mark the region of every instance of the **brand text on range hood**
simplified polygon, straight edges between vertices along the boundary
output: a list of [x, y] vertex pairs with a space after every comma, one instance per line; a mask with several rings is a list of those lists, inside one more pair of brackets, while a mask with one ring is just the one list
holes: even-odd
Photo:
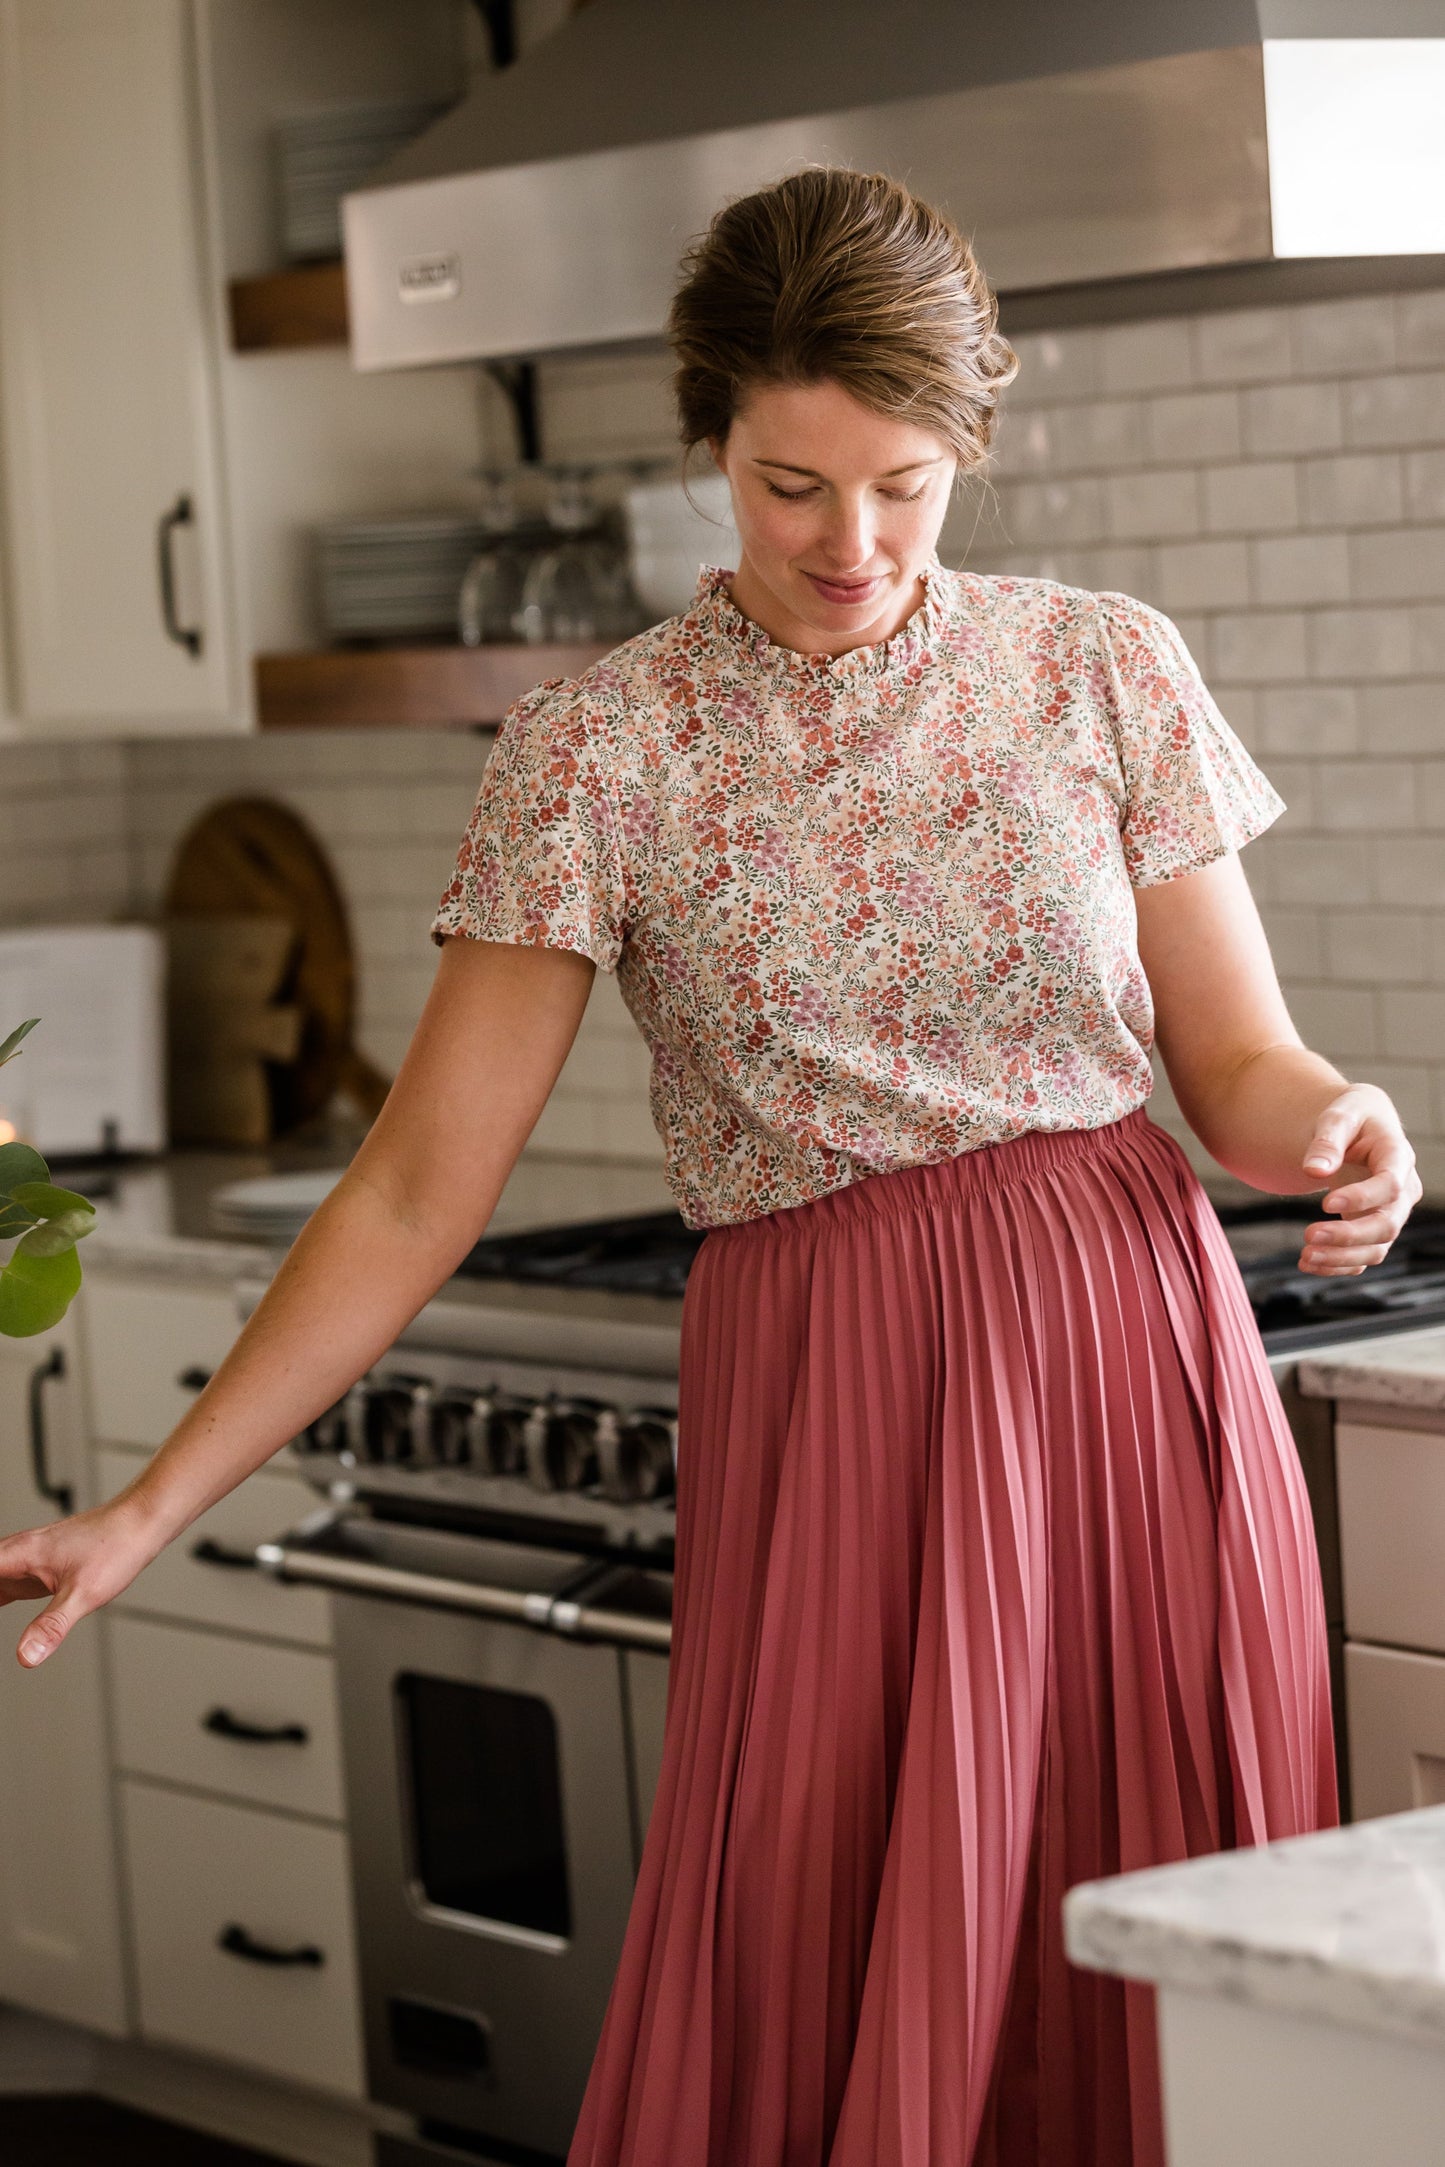
[[597, 0], [506, 70], [482, 77], [466, 99], [342, 206], [354, 360], [363, 369], [537, 353], [659, 335], [683, 248], [724, 200], [814, 160], [888, 171], [949, 210], [973, 239], [993, 283], [1003, 293], [1291, 256], [1423, 253], [1445, 249], [1445, 37], [1438, 0], [1016, 0], [1009, 8], [945, 0], [735, 0], [724, 10], [680, 0]]

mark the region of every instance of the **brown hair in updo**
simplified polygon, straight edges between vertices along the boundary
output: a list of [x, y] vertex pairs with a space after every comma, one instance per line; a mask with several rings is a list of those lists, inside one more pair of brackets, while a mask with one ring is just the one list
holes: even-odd
[[668, 321], [679, 429], [685, 452], [711, 438], [725, 440], [738, 407], [756, 384], [809, 384], [831, 379], [874, 412], [925, 428], [950, 446], [961, 474], [987, 458], [1000, 393], [1018, 372], [1019, 359], [997, 328], [997, 303], [968, 242], [943, 215], [886, 175], [815, 165], [725, 205], [686, 253]]

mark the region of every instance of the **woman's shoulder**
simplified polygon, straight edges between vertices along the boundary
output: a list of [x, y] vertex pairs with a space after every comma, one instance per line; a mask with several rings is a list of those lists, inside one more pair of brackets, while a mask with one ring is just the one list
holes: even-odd
[[953, 574], [962, 615], [980, 624], [1003, 645], [1026, 641], [1031, 652], [1088, 666], [1105, 650], [1169, 649], [1180, 638], [1170, 619], [1155, 606], [1118, 589], [1093, 589], [1046, 576], [1011, 573], [989, 574], [963, 569]]

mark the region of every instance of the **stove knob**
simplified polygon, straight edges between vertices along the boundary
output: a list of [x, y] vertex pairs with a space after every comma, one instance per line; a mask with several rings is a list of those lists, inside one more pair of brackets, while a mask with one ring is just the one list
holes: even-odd
[[474, 1463], [486, 1472], [497, 1475], [516, 1475], [526, 1472], [528, 1462], [526, 1437], [534, 1403], [529, 1400], [493, 1393], [489, 1398], [488, 1412], [479, 1417], [478, 1434], [474, 1440]]
[[670, 1494], [674, 1486], [676, 1418], [664, 1409], [636, 1408], [623, 1413], [610, 1409], [599, 1425], [597, 1443], [602, 1488], [608, 1497], [625, 1502], [649, 1501]]
[[411, 1466], [423, 1462], [429, 1454], [431, 1386], [423, 1379], [393, 1377], [368, 1391], [365, 1410], [365, 1456], [373, 1463]]
[[601, 1409], [594, 1403], [563, 1401], [551, 1395], [537, 1404], [527, 1422], [525, 1434], [527, 1472], [535, 1487], [552, 1491], [578, 1490], [597, 1479], [596, 1433]]
[[436, 1464], [448, 1467], [486, 1466], [485, 1426], [491, 1411], [491, 1395], [452, 1389], [437, 1396], [430, 1409], [430, 1456]]

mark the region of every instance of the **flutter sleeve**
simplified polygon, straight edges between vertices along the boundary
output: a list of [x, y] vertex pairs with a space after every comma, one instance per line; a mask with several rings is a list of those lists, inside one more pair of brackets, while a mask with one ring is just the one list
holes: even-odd
[[559, 678], [541, 685], [510, 708], [499, 729], [457, 857], [455, 868], [431, 926], [431, 938], [439, 947], [451, 934], [506, 943], [564, 948], [590, 957], [603, 971], [615, 971], [627, 931], [627, 897], [620, 825], [605, 759], [594, 743], [571, 681]]
[[1122, 593], [1101, 593], [1097, 598], [1125, 787], [1120, 833], [1126, 867], [1132, 886], [1146, 887], [1201, 868], [1256, 837], [1285, 810], [1285, 802], [1227, 723], [1176, 626], [1160, 610]]

